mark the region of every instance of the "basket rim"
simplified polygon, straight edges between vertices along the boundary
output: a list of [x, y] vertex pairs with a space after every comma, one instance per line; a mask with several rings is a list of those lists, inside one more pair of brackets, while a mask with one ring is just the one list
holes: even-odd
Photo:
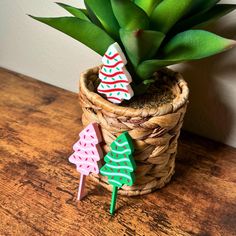
[[79, 82], [79, 93], [87, 97], [87, 98], [93, 105], [99, 109], [103, 109], [108, 112], [115, 114], [119, 116], [128, 116], [133, 117], [140, 116], [138, 117], [159, 116], [173, 113], [176, 111], [188, 102], [189, 90], [187, 83], [183, 78], [181, 74], [172, 70], [168, 68], [164, 69], [167, 75], [175, 73], [174, 74], [177, 81], [177, 85], [178, 85], [180, 89], [180, 93], [169, 103], [163, 104], [157, 107], [147, 108], [136, 108], [126, 107], [114, 104], [110, 102], [95, 92], [90, 90], [88, 87], [88, 81], [91, 80], [91, 76], [95, 76], [99, 73], [100, 66], [95, 66], [97, 67], [90, 68], [83, 72], [81, 74]]

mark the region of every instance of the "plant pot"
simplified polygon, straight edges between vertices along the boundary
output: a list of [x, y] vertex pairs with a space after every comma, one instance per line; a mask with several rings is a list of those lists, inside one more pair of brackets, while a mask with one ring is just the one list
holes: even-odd
[[[86, 71], [82, 74], [79, 82], [80, 86], [79, 100], [83, 111], [82, 122], [84, 126], [92, 122], [97, 122], [100, 124], [102, 133], [104, 138], [104, 142], [103, 149], [105, 153], [109, 151], [109, 146], [123, 131], [128, 131], [133, 140], [135, 151], [134, 157], [137, 165], [137, 169], [135, 173], [136, 181], [133, 186], [124, 186], [119, 190], [119, 194], [131, 196], [147, 194], [157, 189], [162, 187], [169, 182], [174, 173], [175, 165], [175, 158], [177, 150], [177, 143], [188, 101], [188, 97], [189, 91], [186, 83], [180, 74], [172, 71], [169, 69], [164, 69], [160, 72], [163, 79], [162, 83], [163, 91], [170, 93], [172, 98], [165, 101], [158, 105], [156, 103], [158, 99], [153, 104], [153, 98], [151, 104], [146, 104], [142, 106], [142, 97], [139, 103], [139, 109], [130, 102], [125, 102], [125, 106], [119, 105], [115, 105], [96, 93], [96, 88], [99, 83], [98, 75], [99, 67], [95, 67]], [[112, 186], [108, 184], [106, 177], [99, 175], [91, 175], [91, 178], [112, 192]]]

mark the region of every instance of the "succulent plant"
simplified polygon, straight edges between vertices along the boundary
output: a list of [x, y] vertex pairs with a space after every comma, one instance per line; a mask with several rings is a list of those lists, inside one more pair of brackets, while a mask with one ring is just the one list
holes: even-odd
[[128, 68], [133, 78], [134, 86], [149, 85], [155, 80], [153, 74], [161, 68], [182, 62], [200, 59], [219, 53], [235, 45], [235, 41], [224, 38], [208, 31], [199, 29], [200, 27], [225, 15], [232, 11], [236, 8], [236, 4], [219, 4], [219, 0], [183, 0], [179, 1], [173, 0], [83, 0], [87, 9], [80, 9], [61, 3], [56, 3], [73, 15], [71, 16], [52, 18], [32, 17], [37, 20], [65, 33], [75, 39], [81, 42], [102, 56], [109, 46], [115, 42], [118, 42], [127, 57], [128, 64]]

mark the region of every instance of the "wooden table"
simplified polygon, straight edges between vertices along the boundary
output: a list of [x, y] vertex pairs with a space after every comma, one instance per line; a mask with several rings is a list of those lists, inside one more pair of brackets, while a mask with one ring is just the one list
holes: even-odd
[[111, 194], [100, 186], [88, 180], [87, 185], [89, 195], [81, 202], [77, 203], [76, 198], [79, 176], [73, 165], [68, 162], [68, 157], [71, 152], [71, 146], [76, 140], [81, 129], [81, 110], [78, 104], [76, 94], [0, 68], [0, 211], [0, 235], [32, 236], [37, 235], [96, 235], [100, 236], [107, 235], [111, 236], [130, 235], [200, 235], [204, 236], [213, 235], [220, 235], [227, 236], [236, 235], [236, 149], [185, 132], [181, 134], [175, 177], [165, 188], [148, 195], [130, 198], [119, 196], [117, 204], [117, 214], [113, 217], [109, 215], [109, 207]]

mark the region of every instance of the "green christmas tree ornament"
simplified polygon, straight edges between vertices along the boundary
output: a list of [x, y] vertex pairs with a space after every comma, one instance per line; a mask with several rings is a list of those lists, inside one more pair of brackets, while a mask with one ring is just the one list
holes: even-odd
[[135, 177], [134, 173], [136, 166], [133, 156], [134, 149], [131, 137], [129, 136], [128, 132], [123, 132], [111, 145], [111, 151], [107, 153], [103, 160], [107, 163], [99, 170], [101, 174], [108, 177], [108, 181], [113, 187], [112, 197], [111, 201], [110, 212], [113, 215], [115, 211], [115, 207], [116, 203], [118, 188], [120, 188], [124, 185], [132, 186], [135, 181]]

